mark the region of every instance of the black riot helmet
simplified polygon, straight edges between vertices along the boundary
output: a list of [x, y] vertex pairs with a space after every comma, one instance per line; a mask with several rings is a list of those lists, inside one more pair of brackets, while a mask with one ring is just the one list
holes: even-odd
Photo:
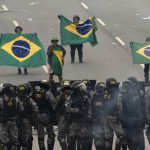
[[83, 83], [87, 86], [91, 85], [90, 84], [90, 81], [87, 79], [83, 79], [82, 82]]
[[109, 78], [107, 79], [106, 80], [106, 84], [107, 88], [112, 87], [118, 87], [118, 83], [116, 79], [114, 78]]
[[50, 90], [51, 86], [49, 81], [45, 80], [42, 80], [39, 84], [40, 88], [46, 90], [46, 91]]
[[87, 91], [91, 91], [91, 81], [87, 79], [83, 79], [82, 82], [83, 83], [86, 85], [87, 89]]
[[129, 77], [128, 80], [132, 82], [133, 89], [131, 90], [135, 92], [136, 92], [140, 90], [141, 92], [140, 87], [140, 85], [138, 83], [138, 79], [135, 77]]
[[75, 90], [79, 89], [79, 85], [83, 82], [79, 81], [74, 81], [71, 85], [73, 91], [77, 91]]
[[72, 88], [73, 92], [77, 94], [78, 95], [82, 95], [86, 93], [87, 93], [87, 88], [85, 84], [83, 83], [81, 82], [83, 81], [77, 81], [73, 82], [71, 86], [72, 86]]
[[67, 90], [72, 90], [71, 85], [69, 80], [63, 80], [61, 84], [61, 91], [63, 92]]
[[118, 83], [116, 79], [114, 78], [110, 78], [106, 79], [106, 81], [107, 91], [113, 96], [115, 96], [116, 91], [118, 90]]
[[24, 83], [17, 86], [17, 94], [20, 95], [25, 95], [23, 96], [28, 95], [31, 93], [32, 87], [30, 84], [31, 83]]
[[3, 95], [7, 95], [8, 97], [16, 95], [15, 94], [15, 86], [10, 83], [4, 83], [0, 85], [1, 94]]
[[132, 92], [134, 88], [134, 86], [133, 82], [129, 80], [126, 80], [122, 82], [119, 84], [119, 91], [123, 93], [123, 94], [130, 95]]
[[97, 82], [95, 86], [95, 90], [97, 93], [101, 93], [105, 91], [106, 90], [106, 86], [105, 82]]
[[129, 80], [136, 84], [138, 83], [138, 82], [137, 78], [132, 76], [133, 77], [130, 77], [126, 80]]

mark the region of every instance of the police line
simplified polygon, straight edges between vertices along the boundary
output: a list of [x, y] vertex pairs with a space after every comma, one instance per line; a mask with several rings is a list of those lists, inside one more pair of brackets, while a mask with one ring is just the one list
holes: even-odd
[[[48, 80], [44, 80], [40, 81], [26, 81], [31, 84], [32, 88], [35, 89], [40, 88], [41, 84], [42, 81], [46, 81]], [[146, 83], [143, 81], [138, 81], [139, 88], [144, 91], [149, 87], [150, 87], [150, 83]], [[56, 90], [60, 89], [61, 84], [62, 83], [58, 82], [51, 81], [50, 84], [52, 91], [54, 89], [58, 89]], [[95, 86], [97, 82], [97, 80], [85, 80], [86, 81], [88, 81], [88, 86], [87, 84], [88, 88], [89, 88], [94, 91]], [[71, 84], [76, 81], [84, 81], [84, 80], [68, 80]], [[118, 87], [120, 83], [121, 82], [118, 82]], [[17, 85], [13, 85], [16, 87], [17, 87]]]

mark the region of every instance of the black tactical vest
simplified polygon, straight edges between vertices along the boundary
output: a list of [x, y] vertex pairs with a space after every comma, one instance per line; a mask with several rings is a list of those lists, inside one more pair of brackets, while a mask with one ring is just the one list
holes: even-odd
[[91, 104], [92, 102], [92, 110], [93, 114], [95, 117], [99, 115], [104, 115], [104, 109], [105, 97], [104, 99], [105, 95], [106, 94], [100, 94], [94, 93], [93, 96]]
[[17, 102], [16, 98], [11, 98], [7, 101], [5, 100], [3, 101], [4, 107], [5, 112], [7, 117], [10, 118], [16, 117], [18, 112], [17, 103]]
[[34, 92], [33, 97], [32, 97], [35, 102], [36, 102], [39, 109], [39, 112], [48, 112], [52, 110], [52, 106], [51, 105], [46, 98], [46, 91], [44, 90], [38, 90]]
[[33, 113], [33, 108], [30, 103], [30, 97], [26, 96], [25, 95], [23, 102], [24, 112], [23, 113], [23, 117], [31, 117]]

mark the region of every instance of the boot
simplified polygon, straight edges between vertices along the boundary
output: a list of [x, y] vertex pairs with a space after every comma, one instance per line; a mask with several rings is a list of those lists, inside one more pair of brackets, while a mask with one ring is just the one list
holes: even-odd
[[122, 150], [127, 150], [127, 145], [122, 145]]
[[48, 144], [48, 150], [53, 150], [54, 146], [54, 144]]
[[29, 143], [28, 150], [32, 150], [32, 143]]
[[18, 74], [21, 74], [21, 68], [18, 68]]
[[74, 60], [72, 58], [71, 63], [74, 63]]
[[44, 148], [40, 148], [40, 150], [47, 150]]
[[24, 68], [24, 74], [27, 75], [28, 74], [27, 69], [28, 68]]
[[80, 58], [79, 63], [83, 63], [82, 58], [81, 60]]
[[145, 74], [145, 82], [149, 82], [149, 76], [146, 76]]

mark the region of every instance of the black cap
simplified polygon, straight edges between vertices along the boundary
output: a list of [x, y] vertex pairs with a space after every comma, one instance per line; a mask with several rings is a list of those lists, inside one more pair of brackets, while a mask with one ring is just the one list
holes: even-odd
[[73, 18], [73, 20], [77, 18], [80, 20], [80, 17], [77, 15], [76, 14]]
[[19, 30], [22, 32], [23, 28], [20, 26], [16, 26], [15, 30], [16, 34], [18, 29]]

